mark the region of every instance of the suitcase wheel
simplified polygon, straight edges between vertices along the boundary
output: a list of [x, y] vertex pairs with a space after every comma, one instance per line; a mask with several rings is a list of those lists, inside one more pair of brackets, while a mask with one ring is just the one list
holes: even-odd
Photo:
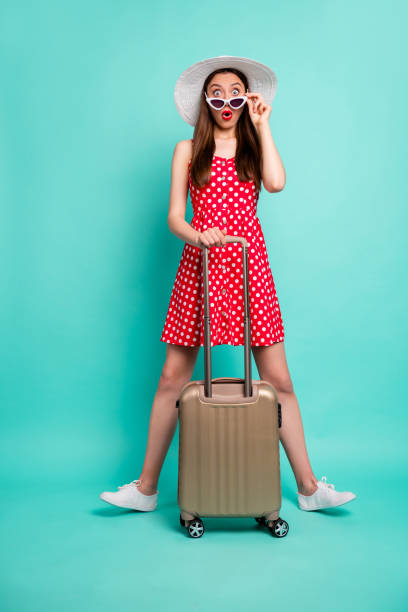
[[280, 538], [286, 536], [288, 532], [289, 528], [289, 526], [287, 522], [279, 517], [279, 518], [273, 521], [269, 521], [268, 523], [268, 527], [273, 536]]
[[262, 526], [266, 526], [266, 520], [264, 516], [260, 516], [262, 517], [255, 517], [256, 522]]
[[191, 521], [190, 520], [187, 529], [190, 536], [190, 537], [197, 538], [201, 537], [204, 533], [204, 525], [200, 518], [196, 518]]
[[182, 517], [180, 513], [180, 523], [182, 527], [186, 527], [188, 532], [191, 537], [196, 538], [201, 537], [204, 532], [204, 525], [201, 519], [196, 517], [196, 518], [186, 521]]

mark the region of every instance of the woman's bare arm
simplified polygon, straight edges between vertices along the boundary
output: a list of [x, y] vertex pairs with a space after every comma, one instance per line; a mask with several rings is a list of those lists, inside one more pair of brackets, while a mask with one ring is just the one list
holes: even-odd
[[191, 157], [192, 151], [192, 145], [190, 140], [184, 140], [178, 142], [175, 147], [172, 160], [170, 197], [168, 217], [168, 224], [170, 231], [183, 241], [195, 246], [199, 246], [199, 232], [192, 227], [185, 219], [188, 191], [188, 162]]
[[263, 161], [262, 170], [262, 180], [265, 188], [268, 192], [272, 193], [281, 191], [284, 187], [286, 182], [286, 173], [279, 153], [273, 139], [269, 123], [266, 123], [259, 126], [257, 130], [261, 145]]
[[203, 248], [203, 246], [223, 246], [225, 243], [225, 238], [226, 230], [221, 230], [217, 227], [209, 228], [203, 232], [199, 232], [186, 222], [185, 218], [188, 190], [188, 162], [192, 155], [192, 144], [191, 140], [184, 140], [177, 143], [173, 154], [171, 176], [170, 203], [169, 202], [168, 224], [170, 231], [183, 241], [191, 245]]

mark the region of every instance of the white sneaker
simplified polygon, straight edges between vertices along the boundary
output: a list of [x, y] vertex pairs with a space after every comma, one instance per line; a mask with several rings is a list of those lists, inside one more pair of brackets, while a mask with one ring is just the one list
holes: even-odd
[[298, 500], [300, 509], [309, 511], [314, 510], [327, 508], [342, 505], [352, 500], [357, 496], [353, 493], [348, 491], [342, 492], [336, 491], [333, 484], [328, 484], [326, 476], [323, 476], [321, 480], [317, 482], [318, 489], [313, 494], [308, 496], [298, 493]]
[[142, 482], [138, 479], [132, 481], [132, 482], [118, 487], [119, 490], [115, 492], [105, 492], [101, 493], [100, 498], [110, 504], [124, 508], [143, 511], [152, 511], [156, 509], [159, 490], [155, 494], [149, 495], [144, 494], [138, 489], [138, 485]]

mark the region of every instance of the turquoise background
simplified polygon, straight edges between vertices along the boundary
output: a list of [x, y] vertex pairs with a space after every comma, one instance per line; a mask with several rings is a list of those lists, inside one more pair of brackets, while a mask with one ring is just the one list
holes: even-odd
[[[311, 610], [407, 610], [406, 576], [407, 434], [406, 380], [407, 82], [404, 2], [343, 1], [155, 2], [89, 0], [85, 2], [3, 2], [0, 11], [1, 69], [0, 177], [2, 269], [1, 331], [1, 524], [2, 528], [1, 607], [3, 611], [179, 610]], [[205, 537], [193, 541], [179, 525], [177, 498], [178, 431], [161, 472], [158, 510], [143, 514], [107, 506], [97, 496], [139, 476], [142, 467], [151, 406], [167, 347], [159, 341], [183, 243], [168, 231], [167, 221], [171, 157], [176, 141], [191, 137], [194, 130], [179, 117], [172, 98], [176, 79], [183, 70], [200, 59], [223, 54], [244, 55], [270, 65], [278, 75], [278, 88], [269, 124], [288, 175], [285, 189], [276, 195], [262, 191], [258, 208], [283, 316], [288, 363], [302, 414], [310, 458], [316, 476], [358, 495], [352, 503], [328, 511], [302, 512], [297, 507], [296, 484], [282, 447], [282, 516], [291, 525], [288, 536], [278, 541], [257, 527], [253, 519], [207, 518]], [[244, 351], [226, 345], [213, 348], [213, 376], [242, 376]], [[203, 377], [202, 350], [193, 377]]]

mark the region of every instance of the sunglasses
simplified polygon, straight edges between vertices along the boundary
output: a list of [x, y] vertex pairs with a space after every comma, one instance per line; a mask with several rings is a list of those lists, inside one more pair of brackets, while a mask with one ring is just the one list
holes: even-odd
[[227, 103], [228, 103], [230, 107], [234, 109], [238, 109], [242, 107], [248, 99], [247, 95], [235, 97], [228, 99], [223, 99], [219, 97], [208, 97], [205, 91], [205, 95], [206, 101], [210, 106], [216, 110], [220, 110], [224, 108]]

